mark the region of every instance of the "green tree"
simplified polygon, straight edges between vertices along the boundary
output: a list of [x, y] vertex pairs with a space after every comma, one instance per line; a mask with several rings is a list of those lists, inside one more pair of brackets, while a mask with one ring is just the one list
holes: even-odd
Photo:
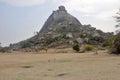
[[119, 55], [117, 54], [120, 54], [120, 12], [120, 8], [117, 14], [117, 16], [115, 16], [116, 22], [119, 23], [115, 26], [118, 27], [119, 27], [118, 31], [117, 29], [117, 35], [116, 35], [114, 40], [113, 43], [111, 50], [111, 53]]
[[116, 32], [119, 33], [120, 29], [120, 9], [119, 10], [116, 14], [117, 14], [114, 18], [116, 19], [117, 25], [114, 27], [119, 28], [118, 30], [117, 28]]

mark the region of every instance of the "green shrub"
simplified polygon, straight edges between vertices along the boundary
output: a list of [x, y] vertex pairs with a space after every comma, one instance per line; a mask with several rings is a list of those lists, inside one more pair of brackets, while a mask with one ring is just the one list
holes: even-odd
[[115, 37], [114, 35], [109, 41], [109, 46], [111, 47], [113, 44]]
[[87, 51], [92, 51], [93, 50], [93, 46], [89, 45], [85, 45], [87, 46], [84, 46], [84, 49]]
[[113, 54], [119, 55], [120, 53], [120, 31], [116, 36], [113, 42], [110, 52]]
[[78, 53], [80, 50], [79, 45], [77, 44], [73, 46], [73, 50], [77, 51]]
[[109, 42], [108, 41], [104, 41], [106, 42], [103, 42], [102, 46], [105, 47], [109, 46]]
[[105, 47], [109, 46], [110, 48], [112, 46], [114, 39], [114, 37], [112, 37], [112, 38], [104, 42], [103, 42], [102, 46]]
[[5, 53], [6, 52], [10, 52], [10, 51], [9, 47], [3, 47], [5, 48], [1, 48], [0, 51], [0, 52]]

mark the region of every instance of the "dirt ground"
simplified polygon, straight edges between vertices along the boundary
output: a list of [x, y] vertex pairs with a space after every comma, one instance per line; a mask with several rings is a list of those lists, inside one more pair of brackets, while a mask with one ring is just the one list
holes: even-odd
[[20, 52], [8, 53], [0, 53], [0, 80], [120, 80], [120, 56], [110, 55], [105, 52], [107, 51], [99, 51], [98, 53], [100, 54], [96, 55], [95, 56], [94, 52], [78, 53], [53, 53], [55, 54], [49, 53], [43, 53], [45, 54], [37, 53], [21, 53], [20, 55]]

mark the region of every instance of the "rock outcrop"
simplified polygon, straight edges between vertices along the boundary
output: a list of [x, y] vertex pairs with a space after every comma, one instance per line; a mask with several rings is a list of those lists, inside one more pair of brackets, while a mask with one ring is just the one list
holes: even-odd
[[81, 44], [83, 43], [90, 44], [98, 44], [104, 41], [105, 40], [109, 39], [113, 34], [111, 33], [105, 33], [100, 30], [98, 30], [90, 25], [82, 25], [78, 20], [78, 19], [68, 13], [68, 12], [65, 8], [64, 6], [60, 6], [58, 10], [54, 11], [53, 12], [49, 17], [38, 34], [37, 34], [31, 38], [20, 42], [15, 44], [11, 45], [11, 48], [15, 49], [28, 48], [34, 48], [38, 47], [37, 48], [42, 46], [50, 48], [48, 47], [55, 47], [61, 45], [67, 45], [69, 46], [75, 43], [73, 42], [77, 42], [76, 41]]
[[[70, 25], [75, 25], [82, 26], [82, 24], [74, 17], [68, 13], [64, 6], [60, 6], [58, 10], [54, 11], [53, 12], [47, 20], [43, 26], [43, 27], [40, 32], [41, 33], [45, 32], [44, 33], [48, 32], [49, 29], [56, 25], [57, 26], [62, 25], [66, 26]], [[73, 27], [74, 26], [72, 26], [72, 27]]]

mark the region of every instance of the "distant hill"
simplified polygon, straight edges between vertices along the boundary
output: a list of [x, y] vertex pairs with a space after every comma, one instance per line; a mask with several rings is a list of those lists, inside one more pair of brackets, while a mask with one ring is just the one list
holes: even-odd
[[83, 44], [89, 44], [96, 45], [105, 41], [106, 40], [107, 40], [114, 34], [112, 33], [104, 33], [103, 31], [99, 30], [98, 30], [90, 25], [91, 24], [87, 25], [82, 25], [77, 18], [76, 18], [68, 13], [64, 6], [59, 6], [59, 9], [55, 11], [53, 11], [53, 12], [49, 17], [38, 34], [37, 34], [31, 38], [28, 39], [15, 44], [11, 44], [13, 45], [9, 46], [13, 49], [20, 49], [29, 48], [33, 49], [31, 48], [42, 47], [47, 47], [47, 48], [60, 46], [61, 45], [65, 45], [70, 46], [74, 44], [74, 42], [78, 42], [80, 45]]

